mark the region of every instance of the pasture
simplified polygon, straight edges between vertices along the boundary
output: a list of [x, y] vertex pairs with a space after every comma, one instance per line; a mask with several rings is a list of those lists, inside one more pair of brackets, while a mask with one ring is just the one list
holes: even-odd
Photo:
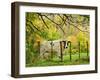
[[70, 59], [70, 55], [68, 55], [68, 54], [64, 56], [63, 61], [62, 61], [57, 57], [56, 56], [51, 59], [53, 60], [49, 60], [41, 59], [43, 60], [39, 59], [35, 62], [30, 64], [25, 65], [28, 67], [39, 66], [55, 66], [68, 65], [76, 65], [89, 64], [89, 57], [87, 57], [87, 53], [80, 53], [80, 60], [79, 58], [79, 54], [77, 53], [78, 54], [73, 54], [72, 57], [71, 61]]

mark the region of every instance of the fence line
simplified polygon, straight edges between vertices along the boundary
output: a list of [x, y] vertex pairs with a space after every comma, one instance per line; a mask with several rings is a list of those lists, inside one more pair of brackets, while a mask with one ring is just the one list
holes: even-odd
[[[81, 58], [81, 42], [78, 42], [78, 48], [79, 58], [79, 62]], [[71, 45], [72, 45], [70, 41], [70, 45], [68, 46], [70, 49], [69, 48], [70, 52], [69, 50], [70, 56], [70, 62], [72, 59], [72, 55], [71, 57], [72, 53], [71, 55], [72, 50]], [[87, 59], [89, 56], [89, 49], [88, 51], [89, 47], [88, 41], [86, 42], [87, 50]]]
[[[70, 55], [69, 53], [70, 61], [72, 61], [72, 42], [70, 41], [69, 40], [67, 44], [69, 48], [69, 51]], [[63, 42], [61, 40], [60, 42], [60, 53], [61, 63], [63, 60], [63, 44], [62, 46]], [[81, 53], [80, 55], [81, 51], [81, 42], [78, 42], [78, 48], [79, 58], [79, 62], [81, 58]], [[86, 48], [87, 52], [87, 59], [89, 56], [89, 49], [88, 51], [89, 47], [88, 40], [85, 45], [87, 46], [87, 50]], [[51, 60], [53, 57], [53, 46], [51, 41]], [[36, 42], [38, 43], [38, 52], [40, 55], [40, 49], [41, 45], [40, 47], [40, 41]]]

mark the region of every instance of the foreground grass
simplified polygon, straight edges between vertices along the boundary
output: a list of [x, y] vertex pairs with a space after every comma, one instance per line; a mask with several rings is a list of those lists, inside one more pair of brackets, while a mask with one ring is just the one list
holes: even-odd
[[70, 61], [70, 56], [68, 54], [63, 56], [63, 61], [59, 60], [61, 59], [57, 57], [53, 57], [53, 59], [51, 60], [38, 60], [33, 63], [29, 64], [26, 64], [26, 67], [30, 67], [43, 66], [53, 66], [66, 65], [78, 65], [85, 64], [89, 64], [89, 58], [86, 53], [81, 53], [80, 56], [80, 60], [79, 58], [79, 54], [73, 54], [71, 58], [71, 59]]

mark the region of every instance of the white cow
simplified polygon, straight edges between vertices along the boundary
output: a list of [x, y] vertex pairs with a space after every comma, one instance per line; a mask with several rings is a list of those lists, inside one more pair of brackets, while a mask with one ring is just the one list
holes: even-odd
[[68, 46], [67, 45], [67, 41], [65, 40], [56, 40], [52, 41], [43, 41], [45, 42], [41, 43], [40, 48], [40, 57], [43, 58], [47, 58], [47, 60], [49, 56], [50, 58], [51, 52], [51, 48], [53, 49], [53, 53], [54, 51], [59, 58], [61, 54], [61, 46], [60, 41], [62, 44], [62, 50], [63, 52], [65, 48], [66, 49]]

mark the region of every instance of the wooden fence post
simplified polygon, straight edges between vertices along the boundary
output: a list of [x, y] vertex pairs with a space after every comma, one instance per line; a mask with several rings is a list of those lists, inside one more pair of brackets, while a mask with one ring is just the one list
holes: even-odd
[[53, 57], [53, 42], [51, 40], [51, 60]]
[[88, 47], [88, 41], [86, 42], [87, 46], [87, 57], [89, 57], [89, 55], [88, 52], [89, 54]]
[[37, 41], [38, 45], [38, 52], [40, 55], [40, 41]]
[[72, 54], [71, 49], [71, 41], [70, 43], [70, 61], [72, 61], [72, 55], [71, 52]]
[[72, 54], [71, 47], [71, 43], [72, 42], [68, 41], [67, 45], [69, 45], [69, 51], [70, 49], [69, 53], [70, 51], [69, 57], [70, 55], [70, 61], [72, 61]]
[[78, 43], [79, 49], [79, 61], [80, 59], [80, 42]]
[[60, 51], [61, 59], [61, 63], [63, 61], [63, 57], [62, 48], [62, 41], [60, 41]]

